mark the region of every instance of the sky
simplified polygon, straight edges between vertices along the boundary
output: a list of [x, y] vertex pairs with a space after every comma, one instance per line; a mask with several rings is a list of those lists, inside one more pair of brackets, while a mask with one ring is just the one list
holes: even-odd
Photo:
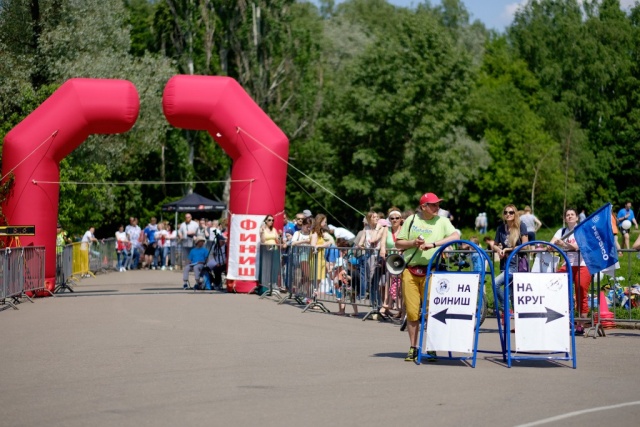
[[[471, 16], [471, 22], [477, 19], [483, 22], [487, 28], [495, 29], [502, 32], [513, 20], [514, 15], [517, 9], [521, 4], [525, 4], [527, 0], [462, 0]], [[405, 7], [410, 7], [422, 2], [421, 0], [386, 0], [392, 4]], [[619, 0], [623, 9], [627, 9], [632, 6], [635, 0]], [[431, 0], [431, 5], [436, 5], [440, 4], [440, 0]]]

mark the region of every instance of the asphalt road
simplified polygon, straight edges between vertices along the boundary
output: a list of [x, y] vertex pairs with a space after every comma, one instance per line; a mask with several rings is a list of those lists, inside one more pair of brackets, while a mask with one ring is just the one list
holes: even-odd
[[[616, 329], [599, 338], [577, 338], [578, 369], [571, 369], [569, 362], [536, 361], [518, 362], [508, 369], [497, 354], [479, 353], [476, 369], [456, 360], [418, 365], [402, 361], [408, 349], [408, 338], [395, 324], [302, 311], [302, 307], [246, 295], [182, 292], [180, 273], [166, 271], [136, 271], [101, 275], [81, 281], [74, 293], [22, 303], [19, 310], [0, 310], [0, 426], [193, 426], [198, 425], [229, 426], [358, 425], [512, 426], [523, 425], [566, 426], [637, 426], [640, 419], [639, 375], [634, 371], [640, 354], [640, 331]], [[500, 347], [495, 319], [487, 319], [480, 335], [479, 350], [498, 351]]]

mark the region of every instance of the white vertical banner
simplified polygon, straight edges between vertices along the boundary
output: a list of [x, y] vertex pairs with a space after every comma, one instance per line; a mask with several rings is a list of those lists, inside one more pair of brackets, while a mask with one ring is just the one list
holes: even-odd
[[428, 315], [426, 334], [426, 351], [451, 351], [469, 353], [474, 352], [474, 329], [476, 322], [477, 303], [480, 275], [475, 273], [433, 273], [430, 283]]
[[258, 257], [260, 242], [260, 227], [266, 215], [245, 215], [235, 214], [231, 216], [229, 236], [229, 250], [227, 278], [234, 280], [241, 280], [252, 281], [257, 280], [258, 268]]
[[515, 272], [513, 276], [513, 287], [516, 351], [570, 351], [570, 322], [568, 284], [568, 273], [523, 273]]

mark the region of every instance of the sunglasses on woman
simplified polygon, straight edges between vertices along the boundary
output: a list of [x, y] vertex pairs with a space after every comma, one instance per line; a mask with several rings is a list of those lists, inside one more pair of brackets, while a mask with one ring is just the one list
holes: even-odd
[[507, 215], [514, 215], [515, 213], [515, 211], [510, 210], [508, 211], [506, 210], [502, 212], [504, 213], [502, 214]]

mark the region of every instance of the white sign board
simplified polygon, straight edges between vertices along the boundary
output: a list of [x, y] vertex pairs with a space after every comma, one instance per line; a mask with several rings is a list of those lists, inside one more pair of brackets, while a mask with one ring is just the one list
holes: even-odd
[[515, 327], [516, 351], [570, 351], [570, 322], [568, 285], [568, 273], [521, 273], [515, 272], [513, 277], [514, 315]]
[[265, 215], [232, 215], [230, 223], [228, 268], [227, 279], [252, 281], [257, 279], [257, 267], [258, 253], [260, 242], [260, 226], [262, 223]]
[[433, 273], [430, 283], [429, 301], [426, 336], [426, 351], [447, 351], [469, 353], [473, 352], [474, 342], [474, 327], [476, 323], [477, 304], [480, 274], [472, 273]]

